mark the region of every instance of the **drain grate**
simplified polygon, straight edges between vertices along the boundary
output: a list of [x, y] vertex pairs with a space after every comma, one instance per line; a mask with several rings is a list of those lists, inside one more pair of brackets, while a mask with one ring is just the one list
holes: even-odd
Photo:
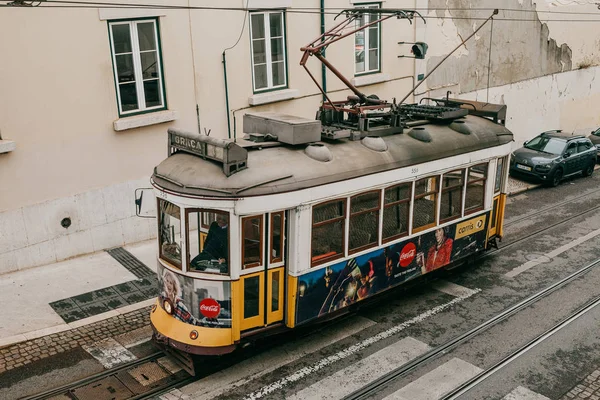
[[154, 272], [132, 254], [122, 247], [111, 249], [105, 251], [110, 255], [138, 278], [143, 278], [154, 274]]
[[135, 394], [130, 390], [119, 380], [115, 376], [110, 376], [98, 381], [94, 382], [85, 386], [72, 390], [72, 394], [78, 399], [83, 400], [91, 399], [98, 400], [125, 400], [130, 398]]

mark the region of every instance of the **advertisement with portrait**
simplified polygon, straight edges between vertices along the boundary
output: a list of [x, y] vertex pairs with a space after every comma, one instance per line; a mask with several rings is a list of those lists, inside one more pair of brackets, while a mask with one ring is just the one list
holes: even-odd
[[231, 328], [231, 283], [227, 281], [215, 281], [194, 279], [176, 273], [167, 269], [159, 263], [158, 268], [159, 287], [161, 302], [168, 299], [173, 306], [173, 317], [183, 322], [198, 326], [220, 328]]
[[442, 267], [452, 262], [473, 254], [485, 248], [488, 218], [488, 212], [459, 223], [449, 225], [373, 251], [308, 273], [299, 277], [296, 316], [296, 325], [348, 306], [361, 300], [414, 278]]

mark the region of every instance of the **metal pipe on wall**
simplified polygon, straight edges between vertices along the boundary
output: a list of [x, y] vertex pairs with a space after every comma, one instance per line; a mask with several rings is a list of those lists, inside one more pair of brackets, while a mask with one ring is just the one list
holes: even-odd
[[[322, 36], [325, 32], [325, 0], [320, 0], [320, 8], [321, 30], [321, 34]], [[323, 63], [321, 66], [322, 72], [322, 77], [323, 99], [323, 103], [326, 99], [327, 87], [326, 80], [327, 82], [326, 75], [326, 67]], [[325, 50], [323, 50], [323, 56], [325, 56]]]

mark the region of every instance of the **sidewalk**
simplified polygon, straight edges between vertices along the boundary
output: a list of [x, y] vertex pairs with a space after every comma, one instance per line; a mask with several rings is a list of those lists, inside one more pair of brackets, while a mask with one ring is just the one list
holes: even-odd
[[2, 323], [0, 327], [0, 348], [13, 344], [81, 327], [116, 316], [138, 310], [153, 304], [157, 289], [156, 278], [155, 239], [123, 247], [124, 253], [136, 258], [138, 266], [143, 263], [147, 273], [141, 273], [130, 265], [123, 265], [106, 251], [96, 253], [53, 264], [5, 274], [0, 276], [0, 300], [4, 306], [2, 312]]

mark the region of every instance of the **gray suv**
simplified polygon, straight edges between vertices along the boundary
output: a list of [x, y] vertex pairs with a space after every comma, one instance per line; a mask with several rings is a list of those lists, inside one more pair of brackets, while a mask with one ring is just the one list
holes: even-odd
[[567, 135], [557, 130], [545, 132], [526, 142], [522, 148], [516, 150], [511, 154], [510, 167], [510, 174], [514, 176], [526, 176], [539, 179], [548, 186], [557, 186], [563, 178], [581, 173], [585, 176], [589, 176], [593, 173], [597, 157], [597, 150], [595, 145], [587, 138], [581, 135]]

